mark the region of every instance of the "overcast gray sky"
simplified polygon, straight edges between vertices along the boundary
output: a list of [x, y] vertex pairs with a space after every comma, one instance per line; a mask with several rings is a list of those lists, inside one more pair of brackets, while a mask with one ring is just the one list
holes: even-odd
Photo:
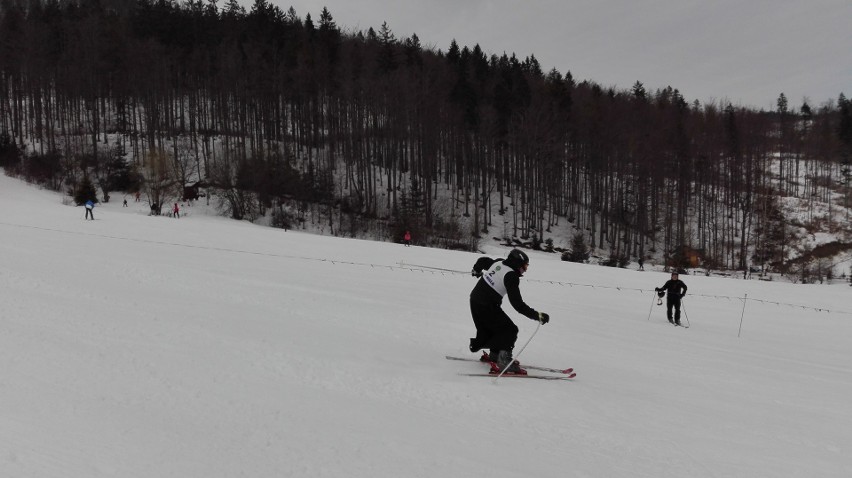
[[478, 44], [488, 54], [515, 53], [521, 58], [534, 53], [545, 71], [554, 68], [564, 73], [570, 71], [576, 80], [588, 79], [607, 87], [628, 88], [640, 80], [649, 91], [670, 85], [680, 90], [688, 101], [729, 101], [735, 104], [773, 110], [779, 93], [787, 95], [791, 107], [799, 108], [806, 97], [813, 107], [837, 98], [840, 92], [852, 97], [852, 0], [418, 0], [269, 0], [285, 10], [292, 5], [302, 19], [309, 12], [316, 21], [325, 5], [341, 28], [351, 30], [377, 29], [385, 20], [397, 38], [405, 38], [416, 32], [422, 44], [446, 51], [453, 38], [463, 47]]

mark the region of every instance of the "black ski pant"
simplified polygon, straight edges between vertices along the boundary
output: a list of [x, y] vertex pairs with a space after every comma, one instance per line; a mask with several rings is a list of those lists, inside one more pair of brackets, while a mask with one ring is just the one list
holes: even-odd
[[[681, 313], [680, 311], [681, 305], [681, 301], [678, 297], [677, 299], [667, 299], [667, 317], [670, 322], [680, 323], [680, 317]], [[672, 311], [674, 307], [674, 320]]]
[[92, 220], [94, 220], [93, 213], [92, 209], [86, 208], [86, 214], [85, 219], [89, 219], [90, 216]]
[[470, 305], [472, 318], [477, 330], [476, 336], [473, 340], [472, 345], [479, 349], [488, 348], [493, 354], [501, 350], [512, 351], [518, 336], [519, 329], [504, 311], [499, 304], [485, 304], [471, 301]]

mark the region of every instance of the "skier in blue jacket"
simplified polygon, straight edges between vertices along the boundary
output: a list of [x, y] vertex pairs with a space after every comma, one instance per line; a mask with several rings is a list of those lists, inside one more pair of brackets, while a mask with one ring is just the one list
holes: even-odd
[[85, 217], [86, 220], [90, 218], [94, 221], [93, 211], [94, 205], [93, 201], [89, 200], [85, 203], [86, 216]]

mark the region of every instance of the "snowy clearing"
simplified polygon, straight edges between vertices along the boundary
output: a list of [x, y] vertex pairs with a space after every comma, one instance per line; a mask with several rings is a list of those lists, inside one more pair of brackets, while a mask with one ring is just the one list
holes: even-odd
[[[0, 175], [0, 476], [17, 477], [472, 477], [852, 477], [852, 289], [847, 284], [807, 285], [682, 275], [690, 290], [684, 302], [689, 329], [670, 327], [652, 292], [668, 274], [565, 263], [557, 255], [531, 252], [531, 266], [520, 287], [527, 304], [552, 315], [520, 358], [522, 363], [575, 368], [579, 377], [570, 382], [464, 377], [457, 373], [485, 371], [481, 364], [444, 360], [445, 355], [472, 356], [465, 348], [474, 331], [466, 297], [476, 281], [467, 273], [478, 254], [318, 236], [232, 221], [187, 208], [184, 218], [147, 217], [147, 204], [114, 202], [95, 207], [95, 221], [83, 221], [83, 208], [63, 205], [60, 196]], [[520, 328], [519, 348], [537, 327], [505, 305]], [[504, 256], [508, 249], [486, 246], [492, 256]]]

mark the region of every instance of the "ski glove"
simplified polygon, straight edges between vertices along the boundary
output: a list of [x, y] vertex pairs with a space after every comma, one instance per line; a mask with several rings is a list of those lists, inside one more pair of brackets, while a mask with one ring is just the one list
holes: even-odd
[[476, 268], [473, 268], [471, 272], [471, 275], [478, 278], [479, 276], [480, 278], [483, 274], [481, 270], [477, 270]]
[[549, 321], [549, 314], [541, 312], [537, 312], [537, 320], [542, 324], [547, 324]]

